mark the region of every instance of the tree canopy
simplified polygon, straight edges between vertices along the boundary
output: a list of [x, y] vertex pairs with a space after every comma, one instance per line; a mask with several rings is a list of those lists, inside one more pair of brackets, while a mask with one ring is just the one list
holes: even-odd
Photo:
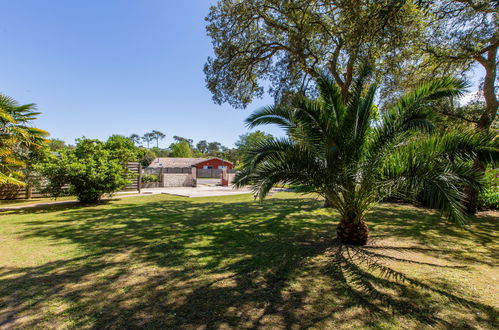
[[313, 81], [320, 70], [330, 72], [345, 99], [361, 64], [367, 61], [385, 76], [397, 71], [391, 70], [411, 56], [411, 47], [420, 42], [424, 25], [424, 12], [418, 5], [410, 1], [376, 0], [299, 0], [291, 1], [269, 0], [221, 0], [209, 10], [207, 31], [212, 40], [215, 56], [209, 58], [204, 68], [207, 85], [216, 103], [228, 103], [235, 107], [245, 107], [253, 98], [263, 96], [265, 83], [270, 83], [270, 93], [278, 100], [290, 93], [314, 93], [315, 87]]
[[427, 54], [420, 63], [421, 69], [431, 73], [427, 67], [442, 67], [448, 72], [452, 70], [466, 71], [474, 64], [478, 64], [485, 70], [485, 76], [482, 85], [485, 106], [479, 117], [475, 122], [478, 129], [488, 129], [495, 120], [499, 103], [496, 95], [497, 69], [497, 52], [499, 45], [499, 19], [497, 2], [483, 0], [464, 1], [450, 0], [442, 0], [440, 1], [427, 1], [428, 11], [435, 19], [430, 22], [426, 30], [423, 51]]
[[171, 145], [171, 152], [170, 157], [187, 158], [192, 157], [192, 150], [188, 142], [186, 141], [182, 141]]
[[258, 130], [257, 131], [240, 135], [238, 140], [234, 143], [237, 148], [236, 154], [238, 160], [244, 160], [247, 156], [249, 151], [257, 147], [264, 142], [269, 140], [273, 138], [273, 136], [262, 131]]
[[145, 152], [144, 148], [139, 148], [135, 146], [134, 142], [129, 138], [122, 135], [115, 134], [115, 135], [110, 136], [104, 145], [104, 148], [110, 151], [112, 158], [119, 160], [122, 164], [133, 161], [138, 161], [144, 156]]

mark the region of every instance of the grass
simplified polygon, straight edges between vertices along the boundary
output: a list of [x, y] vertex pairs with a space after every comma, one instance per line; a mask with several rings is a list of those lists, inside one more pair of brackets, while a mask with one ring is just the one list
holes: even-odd
[[64, 196], [56, 199], [49, 197], [44, 197], [28, 199], [24, 199], [4, 200], [0, 200], [0, 207], [17, 206], [46, 203], [57, 201], [63, 201], [74, 200], [77, 198], [74, 196]]
[[[77, 196], [63, 196], [56, 199], [51, 197], [43, 197], [28, 199], [18, 199], [0, 200], [0, 209], [3, 207], [33, 205], [47, 203], [62, 201], [70, 201], [77, 200]], [[118, 195], [112, 195], [110, 198], [117, 198], [128, 195], [133, 195], [138, 194], [135, 192], [128, 193], [122, 193]], [[108, 194], [103, 197], [105, 198], [109, 198]]]
[[0, 328], [292, 328], [373, 328], [377, 329], [422, 328], [494, 328], [497, 320], [497, 213], [485, 213], [473, 219], [469, 227], [461, 228], [450, 225], [432, 211], [401, 205], [383, 204], [373, 210], [368, 219], [373, 240], [366, 248], [341, 247], [333, 241], [337, 213], [320, 208], [321, 201], [305, 198], [289, 193], [279, 193], [260, 204], [247, 195], [192, 199], [163, 195], [133, 197], [110, 201], [95, 206], [61, 205], [32, 209], [4, 211], [0, 217]]

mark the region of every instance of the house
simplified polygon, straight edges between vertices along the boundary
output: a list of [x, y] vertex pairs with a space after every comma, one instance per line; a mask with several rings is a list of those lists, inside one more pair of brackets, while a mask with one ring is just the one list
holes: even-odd
[[217, 157], [209, 158], [179, 158], [165, 157], [161, 157], [153, 160], [147, 168], [184, 168], [195, 167], [198, 169], [218, 169], [220, 170], [225, 168], [232, 169], [234, 168], [234, 164], [226, 160]]

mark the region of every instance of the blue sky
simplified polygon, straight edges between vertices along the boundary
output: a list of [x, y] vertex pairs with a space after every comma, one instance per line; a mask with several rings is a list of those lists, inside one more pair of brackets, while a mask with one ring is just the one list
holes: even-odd
[[[35, 125], [51, 132], [53, 138], [60, 138], [69, 143], [82, 136], [105, 139], [112, 134], [143, 134], [154, 129], [164, 132], [168, 137], [160, 145], [169, 146], [173, 135], [199, 140], [218, 141], [227, 146], [232, 146], [240, 134], [248, 132], [242, 121], [255, 109], [273, 102], [269, 97], [256, 101], [245, 110], [232, 109], [229, 105], [218, 106], [212, 102], [210, 92], [206, 89], [202, 69], [207, 58], [212, 52], [210, 40], [206, 35], [204, 19], [213, 0], [2, 0], [0, 4], [0, 38], [2, 45], [0, 56], [0, 91], [24, 103], [37, 103], [42, 114]], [[279, 135], [278, 128], [265, 127], [265, 131]]]
[[[227, 105], [219, 106], [212, 102], [210, 93], [205, 87], [203, 65], [212, 52], [210, 40], [206, 35], [204, 18], [212, 1], [204, 0], [82, 0], [78, 1], [58, 0], [6, 0], [0, 2], [0, 38], [2, 45], [0, 56], [0, 91], [24, 103], [37, 103], [42, 114], [35, 125], [49, 131], [54, 138], [60, 138], [70, 143], [80, 136], [105, 139], [112, 134], [142, 134], [154, 129], [164, 132], [168, 137], [160, 144], [168, 146], [174, 134], [197, 140], [219, 141], [230, 147], [247, 130], [242, 122], [253, 110], [273, 101], [269, 98], [257, 101], [246, 110], [236, 110]], [[270, 128], [264, 129], [278, 135], [279, 130]]]

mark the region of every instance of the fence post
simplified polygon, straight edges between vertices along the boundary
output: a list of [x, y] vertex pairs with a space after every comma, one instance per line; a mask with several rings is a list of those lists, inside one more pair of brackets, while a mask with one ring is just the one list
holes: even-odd
[[32, 188], [31, 184], [28, 184], [25, 189], [26, 189], [25, 194], [26, 199], [31, 199], [32, 197]]
[[138, 186], [138, 191], [139, 195], [141, 193], [142, 177], [142, 166], [139, 162], [138, 169], [139, 173], [138, 178], [138, 183], [137, 188]]

